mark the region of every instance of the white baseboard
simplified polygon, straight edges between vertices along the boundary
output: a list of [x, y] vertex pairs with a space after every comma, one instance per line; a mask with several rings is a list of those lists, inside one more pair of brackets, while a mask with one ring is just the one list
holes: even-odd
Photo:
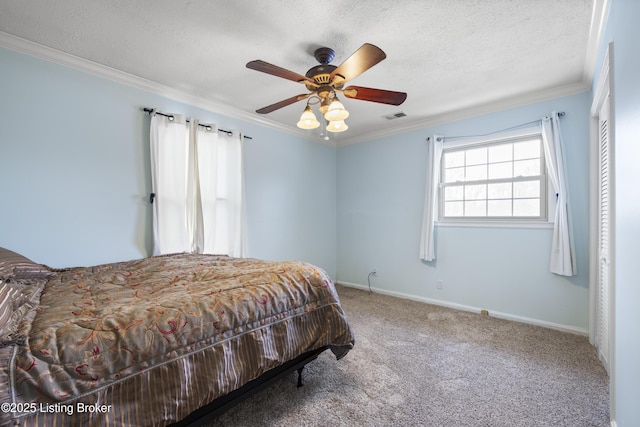
[[[579, 335], [588, 336], [588, 330], [574, 326], [564, 325], [546, 321], [519, 316], [507, 313], [493, 311], [489, 311], [489, 315], [493, 317], [508, 320], [519, 322], [575, 334]], [[469, 312], [480, 313], [483, 309], [476, 307], [470, 306], [434, 299], [383, 289], [372, 287], [371, 291], [377, 293], [407, 299]], [[350, 282], [341, 281], [337, 280], [335, 284], [358, 289], [369, 290], [368, 286]]]

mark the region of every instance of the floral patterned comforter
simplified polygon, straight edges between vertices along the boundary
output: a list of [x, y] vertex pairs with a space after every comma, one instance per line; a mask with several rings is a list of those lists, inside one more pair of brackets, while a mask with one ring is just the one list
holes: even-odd
[[[36, 423], [54, 416], [65, 424], [77, 421], [78, 425], [97, 424], [119, 420], [118, 424], [140, 425], [157, 422], [157, 413], [163, 413], [161, 423], [177, 421], [203, 404], [231, 391], [272, 368], [305, 352], [328, 345], [339, 359], [353, 346], [354, 338], [330, 278], [320, 269], [303, 262], [271, 262], [222, 256], [178, 254], [83, 268], [72, 268], [58, 273], [47, 282], [25, 344], [18, 347], [14, 353], [12, 401], [50, 404], [69, 402], [111, 405], [107, 414], [78, 414], [44, 413], [40, 410], [14, 417], [24, 424]], [[167, 415], [167, 407], [180, 407], [179, 413]], [[153, 394], [162, 396], [154, 402]]]

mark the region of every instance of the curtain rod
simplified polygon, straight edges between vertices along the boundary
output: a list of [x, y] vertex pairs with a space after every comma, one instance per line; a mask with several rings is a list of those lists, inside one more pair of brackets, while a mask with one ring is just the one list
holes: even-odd
[[[530, 122], [524, 123], [507, 128], [499, 130], [484, 134], [473, 135], [451, 136], [444, 136], [443, 139], [456, 139], [467, 138], [482, 137], [489, 136], [494, 134], [511, 130], [536, 123], [541, 122], [540, 118], [539, 120], [535, 120]], [[565, 112], [558, 112], [558, 116], [561, 117], [565, 115]], [[427, 142], [430, 141], [431, 137], [427, 137]]]
[[[150, 115], [155, 112], [156, 114], [173, 119], [174, 117], [173, 115], [160, 112], [155, 110], [151, 108], [146, 108], [146, 107], [142, 110]], [[231, 135], [234, 133], [231, 131], [219, 128], [216, 130], [228, 134], [226, 135]], [[198, 124], [198, 125], [209, 129], [206, 130], [211, 130], [211, 125], [202, 124]], [[250, 140], [252, 140], [252, 137], [244, 135], [243, 134], [243, 138]], [[186, 122], [190, 122], [190, 120], [186, 118]]]

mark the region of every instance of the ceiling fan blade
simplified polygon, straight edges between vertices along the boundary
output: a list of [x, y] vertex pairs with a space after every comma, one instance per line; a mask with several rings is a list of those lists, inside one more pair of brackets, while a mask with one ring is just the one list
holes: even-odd
[[263, 61], [259, 60], [255, 60], [247, 63], [246, 66], [247, 68], [262, 72], [286, 79], [291, 80], [296, 82], [307, 83], [311, 83], [315, 85], [312, 79], [302, 75], [285, 69]]
[[266, 114], [304, 99], [308, 98], [312, 94], [300, 94], [273, 104], [260, 109], [256, 110], [257, 113], [262, 114]]
[[395, 105], [400, 105], [407, 99], [407, 93], [392, 91], [356, 86], [349, 86], [343, 90], [344, 95], [349, 98], [374, 102]]
[[334, 79], [334, 83], [344, 82], [354, 78], [386, 58], [386, 54], [381, 49], [374, 45], [367, 43], [365, 43], [355, 52], [331, 73], [331, 78]]

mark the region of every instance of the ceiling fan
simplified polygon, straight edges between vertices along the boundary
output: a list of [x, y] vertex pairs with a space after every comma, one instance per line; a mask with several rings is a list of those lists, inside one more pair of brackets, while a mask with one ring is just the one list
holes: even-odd
[[349, 114], [337, 97], [337, 93], [341, 93], [348, 98], [393, 105], [401, 105], [407, 97], [407, 93], [356, 86], [343, 87], [345, 83], [361, 74], [386, 58], [386, 54], [379, 48], [371, 44], [365, 43], [339, 66], [329, 64], [335, 58], [335, 51], [327, 47], [322, 47], [315, 50], [314, 57], [320, 64], [310, 68], [304, 76], [260, 60], [251, 61], [246, 64], [247, 68], [262, 72], [303, 84], [311, 92], [304, 94], [300, 94], [273, 104], [256, 110], [260, 114], [266, 114], [304, 99], [309, 99], [298, 126], [304, 129], [312, 129], [318, 127], [319, 123], [311, 110], [310, 104], [320, 104], [320, 111], [328, 122], [327, 131], [340, 132], [348, 128], [344, 121]]

